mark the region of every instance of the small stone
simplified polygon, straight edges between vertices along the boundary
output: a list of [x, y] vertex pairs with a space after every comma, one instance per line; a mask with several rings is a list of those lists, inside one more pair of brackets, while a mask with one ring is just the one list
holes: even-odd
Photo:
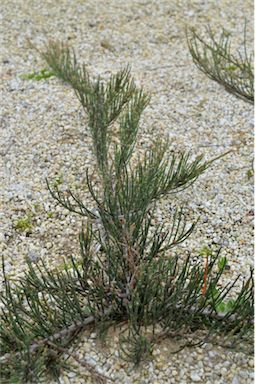
[[85, 342], [82, 346], [83, 351], [86, 352], [90, 351], [91, 349], [91, 344], [87, 342]]
[[160, 361], [156, 363], [155, 366], [156, 369], [161, 370], [164, 366], [164, 362]]
[[240, 377], [244, 378], [245, 380], [248, 376], [248, 372], [246, 371], [240, 371], [239, 373]]
[[75, 372], [68, 372], [67, 375], [69, 378], [73, 378], [76, 377], [76, 376]]
[[222, 365], [220, 364], [216, 364], [214, 367], [215, 371], [217, 371], [221, 372], [222, 368]]
[[6, 242], [6, 235], [5, 237], [4, 233], [0, 232], [0, 244], [2, 242]]
[[234, 376], [232, 380], [232, 383], [230, 384], [239, 384], [239, 380], [238, 380], [237, 376]]
[[152, 353], [154, 357], [155, 356], [162, 354], [161, 353], [160, 349], [154, 349]]
[[221, 372], [222, 376], [226, 375], [228, 371], [227, 368], [223, 367], [221, 367]]
[[67, 376], [64, 376], [63, 378], [64, 384], [70, 384], [70, 381]]
[[253, 368], [254, 366], [254, 360], [252, 359], [250, 359], [248, 363], [249, 367]]
[[92, 357], [88, 357], [86, 360], [88, 364], [93, 365], [91, 366], [96, 366], [97, 364], [97, 363]]
[[217, 355], [217, 353], [212, 351], [209, 351], [208, 354], [211, 359], [215, 358]]
[[21, 84], [21, 80], [19, 79], [12, 79], [9, 83], [10, 91], [14, 91], [19, 90]]
[[118, 362], [114, 365], [114, 369], [117, 371], [119, 371], [121, 368], [120, 362], [119, 364]]
[[153, 374], [154, 371], [154, 367], [151, 363], [148, 369], [148, 372], [151, 374]]
[[201, 381], [201, 377], [195, 372], [191, 372], [190, 377], [193, 382], [197, 382]]
[[28, 251], [28, 257], [30, 261], [35, 262], [39, 259], [40, 256], [39, 255], [35, 250], [31, 249]]

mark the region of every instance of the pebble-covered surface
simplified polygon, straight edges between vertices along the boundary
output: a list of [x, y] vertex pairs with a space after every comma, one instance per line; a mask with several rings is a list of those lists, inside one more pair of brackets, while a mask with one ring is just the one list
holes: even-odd
[[[222, 254], [227, 256], [230, 269], [224, 277], [229, 282], [239, 273], [245, 278], [253, 261], [253, 157], [253, 107], [231, 95], [196, 69], [188, 52], [185, 37], [185, 25], [201, 27], [209, 23], [215, 31], [221, 25], [233, 33], [235, 47], [241, 42], [244, 17], [248, 19], [248, 36], [252, 37], [252, 1], [234, 0], [180, 0], [176, 1], [130, 0], [63, 0], [59, 1], [19, 0], [3, 0], [1, 7], [1, 77], [0, 180], [0, 250], [6, 261], [6, 271], [11, 277], [23, 273], [26, 257], [34, 261], [43, 258], [52, 265], [58, 264], [60, 259], [79, 252], [77, 234], [80, 227], [80, 219], [55, 206], [47, 190], [45, 182], [46, 176], [64, 186], [79, 187], [83, 181], [86, 167], [92, 167], [91, 143], [83, 113], [71, 90], [55, 78], [40, 81], [26, 80], [21, 76], [46, 66], [36, 52], [29, 47], [28, 38], [40, 48], [49, 37], [67, 41], [76, 49], [78, 57], [85, 61], [92, 74], [106, 75], [130, 63], [136, 81], [152, 94], [152, 100], [144, 115], [137, 150], [144, 148], [157, 136], [167, 136], [172, 150], [191, 150], [194, 154], [203, 153], [208, 160], [231, 149], [231, 153], [217, 162], [188, 190], [175, 197], [165, 201], [158, 207], [158, 220], [169, 220], [173, 204], [185, 205], [191, 220], [201, 216], [195, 233], [180, 249], [196, 252], [202, 247], [214, 244], [223, 246]], [[253, 358], [242, 353], [207, 344], [202, 348], [185, 349], [177, 354], [170, 353], [174, 348], [172, 342], [166, 340], [155, 348], [153, 360], [136, 369], [118, 357], [117, 329], [109, 339], [108, 347], [102, 347], [95, 339], [95, 333], [85, 337], [79, 349], [80, 356], [114, 379], [115, 383], [149, 384], [165, 383], [248, 384], [253, 382]], [[92, 383], [84, 368], [80, 367], [77, 372], [62, 374], [60, 383]]]

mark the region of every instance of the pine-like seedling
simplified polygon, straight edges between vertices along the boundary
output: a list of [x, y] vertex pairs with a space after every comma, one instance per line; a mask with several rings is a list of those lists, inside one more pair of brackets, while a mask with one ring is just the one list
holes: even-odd
[[[219, 253], [206, 252], [206, 262], [177, 256], [177, 246], [190, 236], [195, 224], [188, 225], [182, 208], [171, 215], [171, 226], [156, 225], [154, 220], [157, 203], [161, 198], [174, 194], [189, 186], [208, 168], [212, 161], [207, 162], [200, 156], [193, 161], [190, 154], [168, 154], [168, 143], [156, 142], [142, 155], [135, 158], [134, 153], [141, 115], [150, 100], [147, 94], [136, 86], [128, 68], [122, 70], [105, 82], [100, 78], [92, 79], [84, 65], [79, 65], [74, 53], [62, 44], [50, 43], [42, 54], [52, 72], [72, 87], [88, 117], [88, 127], [92, 138], [94, 155], [97, 162], [97, 180], [89, 168], [86, 174], [86, 186], [92, 202], [91, 206], [71, 190], [63, 192], [56, 183], [48, 182], [49, 191], [57, 203], [67, 209], [84, 217], [85, 224], [79, 235], [80, 257], [70, 256], [71, 263], [65, 263], [63, 268], [50, 270], [43, 261], [34, 264], [29, 262], [27, 271], [24, 277], [10, 281], [6, 276], [3, 265], [5, 291], [2, 295], [1, 338], [1, 370], [3, 379], [37, 382], [45, 380], [45, 373], [58, 377], [61, 368], [65, 365], [67, 356], [87, 367], [97, 382], [109, 380], [68, 349], [89, 324], [102, 331], [110, 325], [125, 321], [127, 328], [120, 338], [121, 356], [137, 364], [151, 353], [154, 343], [163, 337], [180, 336], [184, 343], [198, 329], [203, 331], [199, 341], [210, 340], [218, 335], [231, 335], [231, 341], [246, 338], [251, 331], [253, 278], [249, 276], [238, 292], [237, 279], [227, 286], [221, 281], [226, 261], [218, 263]], [[233, 291], [237, 294], [227, 309], [222, 312], [222, 305]]]
[[233, 54], [231, 46], [230, 33], [223, 29], [218, 39], [209, 27], [206, 29], [206, 38], [204, 38], [196, 32], [194, 28], [187, 30], [187, 40], [190, 53], [196, 66], [211, 79], [224, 86], [227, 91], [242, 99], [251, 103], [254, 103], [254, 77], [253, 54], [248, 54], [246, 30], [246, 26], [245, 24], [244, 33], [244, 37], [241, 50]]

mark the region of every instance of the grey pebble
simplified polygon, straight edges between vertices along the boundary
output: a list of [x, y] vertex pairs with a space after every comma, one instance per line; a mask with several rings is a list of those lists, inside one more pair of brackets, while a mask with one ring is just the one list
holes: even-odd
[[197, 374], [199, 373], [193, 372], [191, 372], [190, 377], [193, 383], [194, 382], [199, 382], [201, 381], [201, 377]]
[[237, 376], [234, 376], [232, 380], [232, 383], [230, 384], [239, 384], [239, 381]]

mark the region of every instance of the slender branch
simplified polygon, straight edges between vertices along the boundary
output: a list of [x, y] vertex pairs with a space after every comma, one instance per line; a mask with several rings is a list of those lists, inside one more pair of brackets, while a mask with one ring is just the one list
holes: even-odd
[[[49, 345], [54, 341], [61, 338], [68, 336], [74, 332], [78, 332], [83, 330], [86, 326], [91, 324], [95, 322], [96, 320], [94, 316], [89, 316], [86, 320], [72, 324], [68, 327], [52, 335], [48, 338], [43, 339], [33, 343], [29, 348], [29, 353], [35, 353], [41, 346], [49, 344]], [[226, 313], [222, 312], [213, 313], [207, 308], [202, 309], [204, 310], [199, 311], [200, 315], [204, 316], [208, 316], [210, 318], [217, 320], [222, 320], [226, 317]], [[20, 352], [14, 353], [16, 354], [7, 353], [0, 357], [0, 365], [9, 361], [14, 357], [21, 357], [22, 353]], [[198, 307], [193, 306], [189, 308], [189, 313], [198, 313]], [[237, 318], [237, 314], [233, 314], [227, 319], [234, 322]], [[104, 315], [109, 315], [112, 311], [111, 307], [105, 311]], [[181, 305], [175, 305], [176, 310], [181, 309]], [[250, 321], [251, 325], [253, 323], [252, 318]]]
[[[29, 353], [32, 354], [36, 352], [40, 347], [48, 344], [55, 341], [55, 340], [60, 339], [69, 335], [75, 332], [79, 332], [81, 331], [87, 326], [93, 323], [95, 323], [96, 319], [94, 316], [89, 316], [83, 321], [82, 321], [72, 324], [66, 328], [52, 335], [47, 338], [42, 339], [35, 342], [29, 347]], [[0, 362], [1, 364], [11, 360], [14, 357], [18, 358], [22, 356], [22, 352], [18, 352], [14, 354], [12, 353], [7, 353], [0, 357]], [[104, 315], [108, 315], [111, 313], [112, 309], [110, 306], [104, 313]]]
[[[93, 316], [89, 316], [84, 322], [78, 322], [74, 324], [72, 324], [68, 327], [52, 335], [48, 338], [43, 339], [35, 342], [29, 347], [29, 353], [32, 354], [36, 352], [40, 347], [48, 344], [49, 342], [62, 338], [71, 334], [74, 332], [80, 331], [86, 327], [86, 326], [95, 322], [95, 318]], [[0, 357], [0, 363], [4, 363], [10, 360], [14, 357], [18, 358], [22, 356], [22, 352], [18, 352], [14, 354], [12, 353], [7, 353]]]

